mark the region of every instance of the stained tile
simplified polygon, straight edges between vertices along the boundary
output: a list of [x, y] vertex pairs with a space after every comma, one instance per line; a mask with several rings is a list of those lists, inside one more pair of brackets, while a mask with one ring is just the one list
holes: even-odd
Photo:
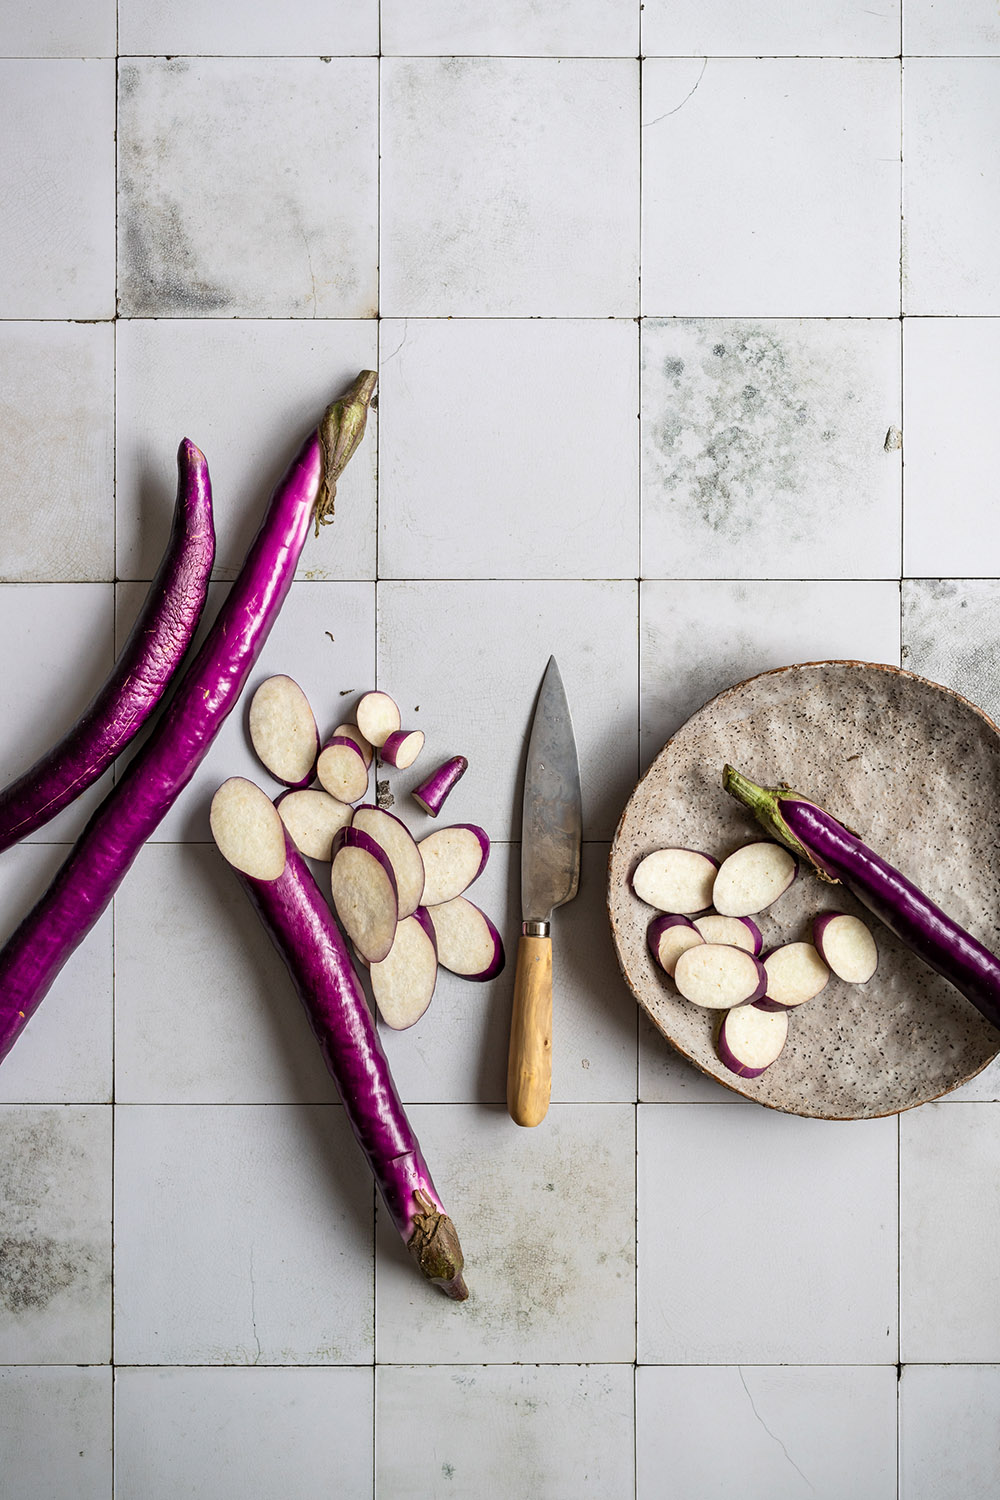
[[542, 57], [551, 56], [635, 57], [638, 50], [637, 15], [631, 0], [554, 0], [542, 7], [530, 0], [509, 0], [499, 9], [464, 5], [461, 0], [430, 0], [416, 9], [405, 0], [381, 0], [382, 49], [385, 55], [423, 56], [489, 55]]
[[114, 282], [115, 64], [113, 59], [67, 60], [24, 60], [0, 60], [0, 97], [3, 101], [3, 129], [0, 133], [0, 179], [4, 184], [4, 211], [0, 225], [0, 319], [107, 319], [114, 315]]
[[571, 1500], [577, 1496], [626, 1497], [633, 1490], [633, 1372], [626, 1366], [472, 1366], [443, 1367], [411, 1366], [380, 1368], [376, 1376], [376, 1486], [380, 1495], [419, 1494], [423, 1500], [445, 1500], [456, 1495], [476, 1495], [479, 1500], [507, 1500], [512, 1493], [544, 1495], [545, 1500]]
[[[169, 531], [176, 485], [176, 450], [182, 437], [190, 437], [205, 453], [212, 478], [217, 544], [215, 577], [234, 578], [256, 530], [268, 496], [326, 404], [345, 392], [360, 371], [377, 366], [377, 324], [369, 322], [165, 320], [120, 322], [117, 337], [117, 553], [119, 577], [151, 579]], [[364, 439], [338, 486], [334, 521], [308, 540], [297, 574], [300, 579], [374, 579], [375, 559], [377, 416], [371, 414]]]
[[453, 1220], [464, 1249], [470, 1300], [452, 1304], [421, 1280], [397, 1234], [381, 1211], [378, 1217], [376, 1297], [377, 1356], [380, 1363], [471, 1363], [630, 1362], [634, 1356], [634, 1152], [633, 1107], [625, 1105], [553, 1105], [541, 1126], [527, 1130], [514, 1125], [503, 1108], [414, 1106], [409, 1113], [443, 1202]]
[[873, 317], [899, 314], [899, 67], [890, 61], [829, 59], [653, 59], [643, 64], [643, 312], [654, 316]]
[[[0, 637], [6, 645], [5, 669], [0, 680], [0, 785], [26, 772], [68, 732], [111, 672], [114, 654], [113, 623], [113, 585], [109, 583], [0, 585]], [[73, 840], [110, 784], [111, 771], [29, 838], [33, 843]]]
[[445, 58], [385, 60], [381, 72], [381, 312], [387, 317], [442, 316], [630, 317], [637, 313], [638, 161], [638, 67], [630, 60]]
[[[632, 582], [410, 582], [379, 584], [379, 685], [396, 696], [406, 720], [427, 730], [426, 763], [461, 752], [471, 766], [446, 806], [451, 821], [474, 821], [500, 842], [519, 837], [524, 753], [538, 687], [551, 653], [557, 656], [573, 719], [581, 772], [585, 839], [609, 839], [635, 779], [636, 585]], [[427, 773], [415, 768], [397, 781], [404, 794]]]
[[328, 1493], [333, 1474], [338, 1493], [360, 1497], [372, 1493], [372, 1371], [359, 1368], [161, 1369], [125, 1368], [118, 1371], [116, 1383], [116, 1495], [121, 1500], [173, 1500], [178, 1494], [211, 1491], [214, 1500], [269, 1500], [279, 1494], [292, 1500]]
[[645, 321], [642, 339], [643, 577], [883, 578], [898, 575], [900, 566], [900, 359], [898, 322], [867, 321], [709, 320]]
[[903, 36], [905, 53], [953, 56], [1000, 55], [1000, 17], [992, 0], [950, 0], [946, 6], [937, 0], [907, 0], [904, 13]]
[[[478, 984], [440, 970], [432, 1004], [414, 1027], [398, 1033], [384, 1028], [381, 1035], [401, 1094], [407, 1102], [504, 1103], [512, 996], [521, 915], [519, 881], [519, 845], [493, 845], [488, 866], [467, 896], [487, 912], [501, 931], [507, 955], [506, 969], [492, 981]], [[636, 1087], [636, 1009], [620, 978], [611, 943], [606, 913], [607, 844], [584, 844], [580, 891], [574, 900], [553, 914], [553, 1012], [552, 1099], [559, 1102], [633, 1101]]]
[[386, 320], [381, 325], [379, 568], [381, 577], [504, 578], [567, 578], [636, 576], [638, 549], [636, 491], [637, 329], [631, 320]]
[[371, 1177], [338, 1106], [231, 1106], [119, 1106], [115, 1115], [115, 1357], [120, 1364], [272, 1364], [330, 1365], [362, 1363], [371, 1358]]
[[902, 662], [908, 669], [954, 689], [995, 719], [1000, 718], [1000, 631], [998, 627], [1000, 599], [1000, 580], [985, 578], [925, 578], [904, 580], [902, 588]]
[[203, 317], [358, 318], [374, 316], [376, 296], [376, 129], [377, 65], [374, 59], [265, 58], [123, 58], [119, 72], [119, 309], [125, 317]]
[[4, 1204], [3, 1237], [0, 1241], [0, 1361], [37, 1365], [107, 1363], [111, 1354], [111, 1106], [0, 1106], [0, 1129], [4, 1143], [0, 1175], [0, 1203]]
[[894, 1368], [754, 1367], [716, 1368], [641, 1367], [637, 1380], [637, 1500], [654, 1500], [663, 1494], [663, 1475], [669, 1475], [672, 1492], [705, 1500], [726, 1500], [735, 1493], [750, 1500], [838, 1500], [849, 1494], [871, 1500], [896, 1500], [896, 1372]]
[[995, 1195], [983, 1187], [995, 1179], [1000, 1159], [1000, 1108], [993, 1103], [952, 1103], [927, 1105], [900, 1118], [900, 1331], [902, 1360], [924, 1363], [1000, 1361], [997, 1311], [1000, 1306], [1000, 1276], [992, 1250], [1000, 1230], [1000, 1216]]
[[838, 0], [813, 0], [809, 5], [790, 8], [780, 0], [764, 0], [749, 9], [737, 0], [718, 0], [711, 6], [700, 5], [697, 0], [645, 0], [642, 9], [643, 54], [647, 56], [752, 57], [817, 56], [884, 57], [899, 54], [900, 0], [890, 0], [877, 10], [843, 6]]
[[0, 56], [21, 58], [38, 57], [82, 58], [114, 57], [116, 52], [116, 8], [114, 0], [37, 0], [32, 5], [6, 5], [0, 20]]
[[167, 8], [151, 0], [119, 0], [119, 47], [122, 54], [255, 56], [377, 55], [379, 48], [378, 0], [300, 0], [280, 8], [267, 5], [242, 6], [237, 20], [227, 6], [204, 6], [196, 0], [175, 0]]
[[893, 1118], [844, 1124], [724, 1105], [649, 1105], [639, 1108], [638, 1318], [640, 1362], [682, 1365], [741, 1363], [874, 1364], [896, 1360], [896, 1122]]
[[1000, 1454], [996, 1440], [996, 1414], [1000, 1393], [1000, 1368], [983, 1365], [907, 1365], [902, 1372], [900, 1387], [900, 1500], [950, 1500], [959, 1493], [970, 1500], [991, 1500], [1000, 1490]]
[[112, 1373], [110, 1367], [57, 1367], [0, 1367], [0, 1448], [4, 1456], [4, 1485], [21, 1500], [40, 1500], [44, 1497], [74, 1496], [74, 1500], [107, 1500], [112, 1486]]
[[[7, 1102], [50, 1103], [107, 1103], [112, 1093], [113, 985], [112, 913], [109, 908], [67, 962], [0, 1069], [0, 1100]], [[4, 940], [31, 909], [68, 855], [70, 846], [26, 843], [6, 851], [0, 861], [0, 915]]]
[[906, 433], [904, 572], [912, 577], [966, 577], [998, 572], [993, 546], [983, 540], [991, 537], [995, 511], [995, 476], [1000, 457], [1000, 438], [993, 418], [1000, 393], [1000, 326], [994, 318], [908, 318], [904, 325], [904, 360]]
[[[374, 584], [297, 582], [292, 586], [239, 703], [223, 725], [204, 760], [155, 831], [154, 841], [211, 841], [208, 816], [211, 799], [221, 782], [230, 776], [247, 776], [276, 796], [283, 789], [263, 768], [249, 744], [247, 718], [253, 693], [263, 680], [274, 673], [287, 673], [300, 684], [311, 702], [321, 736], [329, 734], [345, 715], [350, 716], [359, 693], [374, 682]], [[143, 585], [118, 585], [120, 628], [123, 634], [134, 618], [144, 589]], [[194, 644], [200, 645], [216, 616], [227, 585], [211, 585], [204, 619]]]
[[756, 673], [792, 663], [829, 659], [849, 659], [899, 663], [899, 585], [893, 582], [712, 582], [696, 583], [643, 583], [641, 593], [641, 760], [646, 765], [675, 730], [713, 695]]
[[1000, 85], [1000, 58], [908, 59], [904, 66], [904, 249], [903, 310], [910, 315], [995, 315], [1000, 312], [1000, 291], [995, 274], [995, 246], [1000, 223], [1000, 174], [995, 149], [998, 118], [997, 101]]

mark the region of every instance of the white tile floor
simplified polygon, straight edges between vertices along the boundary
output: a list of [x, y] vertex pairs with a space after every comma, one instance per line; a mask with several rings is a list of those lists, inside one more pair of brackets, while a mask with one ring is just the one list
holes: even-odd
[[[607, 844], [635, 778], [683, 718], [720, 688], [768, 666], [829, 656], [904, 663], [1000, 713], [1000, 526], [996, 523], [1000, 36], [995, 0], [885, 0], [873, 8], [780, 0], [506, 0], [488, 8], [453, 0], [290, 0], [284, 5], [41, 0], [0, 6], [0, 626], [9, 662], [0, 687], [0, 780], [15, 774], [64, 728], [102, 680], [134, 616], [170, 525], [177, 441], [189, 434], [211, 462], [220, 537], [211, 609], [237, 570], [267, 490], [326, 399], [361, 366], [381, 367], [380, 413], [340, 489], [337, 523], [310, 546], [255, 678], [286, 670], [305, 684], [325, 729], [374, 681], [394, 692], [435, 753], [471, 759], [449, 808], [496, 838], [480, 897], [513, 945], [518, 915], [516, 799], [530, 705], [548, 653], [558, 654], [574, 711], [583, 767], [586, 830], [581, 895], [558, 919], [553, 1107], [538, 1131], [517, 1131], [502, 1107], [511, 971], [482, 986], [446, 976], [424, 1021], [385, 1040], [396, 1078], [465, 1245], [472, 1300], [459, 1308], [422, 1285], [386, 1221], [279, 961], [208, 840], [206, 801], [224, 775], [256, 773], [238, 713], [0, 1070], [0, 1490], [22, 1500], [311, 1499], [460, 1500], [662, 1500], [993, 1500], [999, 1492], [1000, 1283], [997, 1276], [1000, 1062], [950, 1098], [899, 1118], [843, 1125], [770, 1114], [732, 1096], [665, 1049], [619, 979], [603, 912]], [[0, 861], [0, 920], [10, 930], [56, 869], [104, 785]]]

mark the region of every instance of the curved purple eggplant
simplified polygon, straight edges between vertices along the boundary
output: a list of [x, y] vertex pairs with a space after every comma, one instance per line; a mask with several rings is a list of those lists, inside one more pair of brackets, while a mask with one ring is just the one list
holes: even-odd
[[104, 911], [141, 848], [192, 777], [239, 697], [291, 586], [297, 562], [314, 521], [318, 525], [331, 509], [336, 480], [361, 440], [376, 376], [364, 371], [344, 397], [329, 408], [318, 431], [311, 433], [275, 490], [242, 567], [199, 652], [182, 677], [164, 715], [120, 779], [95, 812], [51, 884], [0, 952], [0, 1061], [9, 1052], [61, 968]]
[[260, 880], [235, 870], [287, 967], [359, 1145], [369, 1163], [390, 1216], [424, 1275], [456, 1301], [469, 1296], [462, 1274], [464, 1260], [454, 1225], [444, 1210], [397, 1091], [376, 1028], [341, 933], [307, 865], [286, 834], [287, 860], [283, 873], [275, 880]]
[[99, 778], [136, 735], [157, 706], [191, 642], [204, 608], [215, 551], [211, 488], [206, 458], [195, 445], [185, 438], [178, 449], [178, 491], [171, 534], [167, 548], [131, 632], [110, 675], [73, 727], [45, 754], [0, 792], [0, 852], [43, 826]]
[[910, 881], [825, 810], [785, 785], [765, 789], [726, 765], [722, 780], [725, 789], [753, 813], [769, 835], [809, 862], [824, 881], [843, 883], [867, 909], [931, 968], [953, 984], [994, 1026], [1000, 1028], [1000, 959], [944, 913]]

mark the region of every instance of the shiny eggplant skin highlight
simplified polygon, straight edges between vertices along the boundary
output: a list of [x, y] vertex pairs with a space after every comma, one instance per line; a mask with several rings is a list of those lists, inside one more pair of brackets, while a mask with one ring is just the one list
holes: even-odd
[[259, 880], [235, 870], [286, 965], [359, 1144], [368, 1161], [392, 1221], [426, 1277], [456, 1301], [469, 1296], [462, 1275], [463, 1257], [455, 1230], [443, 1208], [396, 1089], [382, 1045], [343, 938], [307, 865], [286, 833], [287, 857], [284, 871], [276, 880]]
[[727, 791], [752, 811], [769, 835], [809, 862], [822, 879], [843, 885], [920, 959], [957, 988], [991, 1024], [1000, 1029], [1000, 959], [955, 922], [910, 881], [834, 817], [801, 794], [784, 785], [773, 788], [761, 787], [726, 765], [722, 782]]
[[366, 371], [342, 399], [329, 408], [319, 431], [311, 433], [275, 490], [245, 560], [197, 656], [184, 673], [164, 713], [147, 740], [95, 812], [51, 884], [0, 951], [0, 1061], [6, 1056], [70, 955], [102, 915], [141, 848], [192, 777], [239, 698], [291, 586], [297, 562], [314, 521], [331, 508], [336, 478], [360, 442], [376, 376]]
[[185, 438], [178, 449], [178, 489], [172, 529], [167, 548], [131, 632], [110, 675], [73, 727], [44, 755], [0, 792], [0, 852], [42, 827], [100, 777], [137, 734], [161, 700], [194, 635], [204, 607], [215, 551], [211, 488], [206, 458], [195, 445]]

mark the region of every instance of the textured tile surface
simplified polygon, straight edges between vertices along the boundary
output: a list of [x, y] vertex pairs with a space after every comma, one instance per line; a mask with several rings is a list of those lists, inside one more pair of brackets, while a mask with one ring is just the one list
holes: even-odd
[[232, 14], [225, 6], [203, 6], [196, 0], [176, 0], [166, 8], [151, 0], [118, 0], [119, 47], [123, 54], [204, 55], [288, 56], [326, 54], [341, 56], [378, 54], [379, 0], [297, 0], [283, 9], [255, 2], [241, 7], [237, 25]]
[[4, 1461], [4, 1482], [12, 1494], [28, 1496], [74, 1496], [76, 1500], [104, 1500], [112, 1493], [112, 1371], [110, 1367], [0, 1367], [0, 1446]]
[[996, 1441], [995, 1415], [1000, 1394], [1000, 1373], [996, 1366], [972, 1365], [911, 1365], [904, 1368], [900, 1386], [900, 1500], [946, 1500], [958, 1492], [972, 1500], [990, 1500], [1000, 1488], [1000, 1455]]
[[462, 0], [432, 0], [416, 9], [406, 0], [381, 0], [382, 47], [385, 55], [449, 55], [554, 56], [634, 56], [638, 49], [638, 16], [632, 0], [553, 0], [542, 7], [533, 0], [511, 0], [496, 9], [465, 5]]
[[836, 0], [813, 0], [809, 5], [790, 7], [781, 0], [764, 0], [750, 8], [735, 0], [720, 0], [708, 7], [695, 0], [646, 0], [642, 7], [643, 53], [648, 56], [746, 56], [751, 58], [793, 56], [895, 56], [899, 51], [900, 0], [890, 0], [876, 8], [845, 7]]

